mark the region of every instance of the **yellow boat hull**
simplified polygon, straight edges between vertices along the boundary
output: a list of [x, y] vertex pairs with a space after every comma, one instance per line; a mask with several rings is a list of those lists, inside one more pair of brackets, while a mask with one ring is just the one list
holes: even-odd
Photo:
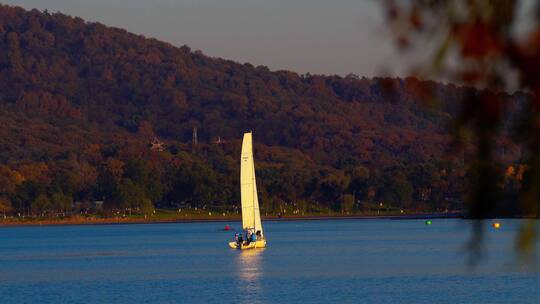
[[260, 248], [265, 248], [266, 246], [266, 241], [264, 240], [257, 240], [256, 242], [252, 242], [248, 244], [241, 244], [239, 247], [238, 244], [235, 242], [229, 242], [229, 247], [233, 249], [238, 249], [242, 250]]

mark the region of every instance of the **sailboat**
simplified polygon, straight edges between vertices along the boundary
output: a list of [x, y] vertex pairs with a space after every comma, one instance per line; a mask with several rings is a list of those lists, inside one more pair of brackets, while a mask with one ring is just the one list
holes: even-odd
[[242, 212], [242, 227], [245, 232], [239, 235], [240, 239], [229, 243], [229, 246], [234, 249], [245, 249], [262, 248], [266, 247], [266, 242], [261, 221], [256, 184], [252, 142], [252, 132], [244, 133], [243, 139], [241, 156], [240, 179], [241, 200]]

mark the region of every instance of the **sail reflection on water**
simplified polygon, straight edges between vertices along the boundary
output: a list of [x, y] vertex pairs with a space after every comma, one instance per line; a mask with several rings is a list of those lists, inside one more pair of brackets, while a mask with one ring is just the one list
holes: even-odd
[[238, 289], [239, 299], [241, 303], [256, 303], [261, 300], [263, 291], [261, 287], [261, 280], [264, 273], [262, 260], [263, 262], [264, 249], [260, 250], [243, 250], [239, 252], [236, 257], [236, 271], [238, 278]]

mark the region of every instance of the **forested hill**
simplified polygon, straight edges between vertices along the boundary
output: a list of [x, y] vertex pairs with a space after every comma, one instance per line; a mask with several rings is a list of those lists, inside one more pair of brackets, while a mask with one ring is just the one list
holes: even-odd
[[[169, 207], [183, 203], [218, 207], [238, 204], [238, 180], [240, 140], [244, 131], [253, 129], [259, 187], [263, 208], [268, 212], [284, 209], [332, 208], [338, 210], [364, 209], [377, 201], [396, 207], [420, 210], [458, 208], [460, 203], [463, 167], [445, 156], [449, 146], [448, 122], [456, 113], [456, 101], [472, 90], [412, 78], [402, 79], [301, 75], [287, 71], [271, 71], [265, 67], [209, 57], [186, 46], [179, 48], [163, 42], [57, 13], [53, 14], [0, 5], [0, 201], [19, 210], [41, 212], [66, 208], [70, 201], [81, 202], [104, 200], [107, 208], [146, 207], [151, 203]], [[197, 132], [197, 144], [192, 141], [195, 127]], [[352, 195], [361, 203], [352, 205]]]

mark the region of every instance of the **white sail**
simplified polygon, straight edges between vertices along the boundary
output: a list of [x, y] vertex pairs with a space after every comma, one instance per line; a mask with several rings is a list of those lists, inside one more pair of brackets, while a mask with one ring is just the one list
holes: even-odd
[[255, 177], [255, 173], [252, 144], [252, 133], [245, 133], [243, 139], [241, 158], [240, 179], [241, 191], [242, 223], [243, 229], [253, 229], [254, 232], [260, 231], [262, 236], [264, 236], [261, 222]]

